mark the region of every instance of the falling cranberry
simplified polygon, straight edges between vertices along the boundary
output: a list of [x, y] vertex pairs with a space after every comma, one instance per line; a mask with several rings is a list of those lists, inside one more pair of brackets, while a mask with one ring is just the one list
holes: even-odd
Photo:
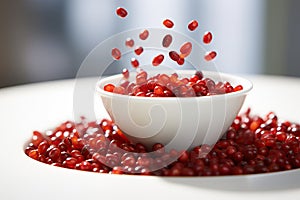
[[166, 19], [163, 21], [163, 25], [168, 28], [173, 28], [174, 24], [173, 21], [170, 20], [170, 19]]
[[157, 66], [161, 64], [162, 63], [164, 59], [164, 55], [161, 54], [153, 58], [152, 64], [153, 66]]
[[217, 55], [218, 54], [214, 51], [209, 51], [211, 52], [207, 52], [204, 57], [204, 58], [206, 61], [210, 61], [214, 59]]
[[196, 30], [198, 26], [198, 21], [197, 20], [193, 20], [189, 22], [188, 27], [189, 30], [192, 31]]
[[131, 61], [131, 63], [132, 67], [137, 68], [139, 67], [139, 62], [136, 58], [132, 58]]
[[206, 44], [212, 43], [211, 42], [213, 38], [212, 33], [210, 32], [205, 32], [205, 34], [203, 36], [203, 43]]
[[182, 57], [186, 57], [189, 56], [190, 52], [191, 54], [192, 48], [192, 44], [191, 42], [187, 42], [183, 44], [180, 48], [180, 50]]
[[142, 54], [144, 50], [143, 47], [137, 47], [134, 51], [136, 55], [141, 55]]
[[123, 77], [126, 79], [130, 78], [129, 77], [129, 70], [125, 68], [122, 70]]
[[180, 59], [180, 55], [175, 51], [170, 51], [169, 53], [169, 57], [174, 61], [176, 62]]
[[117, 48], [113, 48], [111, 52], [112, 57], [116, 60], [120, 60], [120, 59], [122, 55], [121, 56], [121, 51]]
[[171, 44], [173, 39], [171, 35], [170, 34], [166, 34], [168, 35], [165, 35], [162, 42], [162, 46], [166, 48], [168, 48]]
[[177, 60], [177, 64], [179, 65], [183, 65], [185, 63], [185, 59], [181, 57]]
[[116, 13], [119, 17], [124, 18], [128, 15], [128, 12], [126, 11], [127, 10], [121, 7], [119, 7], [116, 9]]
[[130, 38], [127, 38], [125, 42], [125, 45], [130, 48], [132, 48], [134, 45], [134, 40]]
[[146, 40], [149, 36], [149, 31], [146, 29], [144, 30], [139, 34], [139, 38], [142, 40]]

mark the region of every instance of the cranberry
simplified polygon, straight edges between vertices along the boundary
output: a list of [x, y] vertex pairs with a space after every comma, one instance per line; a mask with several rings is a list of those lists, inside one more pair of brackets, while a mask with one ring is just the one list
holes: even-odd
[[192, 43], [191, 42], [187, 42], [183, 44], [180, 48], [181, 56], [186, 57], [191, 53], [192, 49]]
[[44, 136], [42, 135], [43, 134], [37, 131], [34, 131], [33, 134], [32, 139], [31, 143], [32, 141], [33, 146], [38, 147], [41, 142], [44, 141]]
[[212, 52], [208, 52], [204, 55], [206, 56], [204, 57], [206, 61], [210, 61], [214, 59], [217, 55], [218, 54], [214, 51], [210, 51]]
[[195, 83], [199, 80], [200, 80], [199, 76], [195, 75], [194, 75], [190, 77], [189, 82], [194, 83]]
[[38, 150], [39, 154], [45, 154], [47, 150], [49, 147], [49, 145], [47, 141], [45, 141], [41, 142], [38, 146]]
[[161, 155], [165, 152], [164, 145], [160, 144], [161, 143], [157, 143], [153, 145], [152, 149], [156, 154], [157, 155]]
[[127, 38], [125, 42], [125, 45], [130, 48], [132, 48], [134, 45], [134, 40], [130, 38]]
[[198, 21], [197, 20], [193, 20], [189, 22], [188, 27], [189, 30], [192, 31], [196, 30], [198, 26]]
[[[129, 77], [129, 70], [125, 68], [122, 70], [123, 77], [126, 79], [130, 78]], [[115, 88], [111, 88], [113, 89]], [[114, 90], [112, 90], [112, 91], [113, 91]]]
[[134, 156], [130, 155], [131, 156], [128, 156], [122, 159], [121, 165], [122, 164], [124, 166], [130, 166], [131, 167], [135, 166], [136, 162], [136, 160]]
[[117, 86], [116, 88], [115, 86], [114, 93], [119, 94], [125, 94], [125, 88], [124, 88], [121, 86]]
[[68, 158], [64, 161], [63, 160], [62, 166], [68, 168], [74, 169], [76, 165], [77, 161], [75, 158], [70, 157]]
[[116, 9], [116, 13], [119, 17], [124, 18], [128, 15], [128, 12], [126, 11], [127, 10], [121, 7], [119, 7]]
[[114, 92], [115, 86], [112, 84], [108, 84], [104, 86], [104, 90], [108, 92]]
[[239, 85], [235, 87], [234, 90], [235, 92], [243, 90], [243, 86], [241, 85]]
[[136, 58], [132, 58], [131, 61], [131, 63], [132, 67], [137, 68], [139, 67], [139, 62]]
[[199, 80], [203, 79], [203, 77], [204, 77], [202, 72], [200, 71], [196, 71], [195, 75], [198, 76]]
[[162, 63], [164, 59], [164, 55], [160, 54], [159, 55], [153, 58], [152, 64], [153, 66], [157, 66], [161, 64]]
[[136, 55], [141, 55], [142, 54], [144, 50], [143, 47], [137, 47], [134, 51]]
[[154, 94], [159, 95], [157, 96], [162, 96], [164, 93], [164, 91], [162, 87], [160, 86], [155, 86], [154, 91], [153, 89]]
[[111, 52], [112, 57], [116, 60], [120, 60], [121, 56], [121, 53], [119, 49], [117, 48], [113, 48]]
[[123, 168], [119, 166], [115, 166], [115, 168], [114, 166], [111, 172], [113, 174], [124, 174], [124, 169]]
[[181, 163], [185, 163], [189, 161], [189, 153], [187, 151], [183, 151], [179, 158], [178, 157], [178, 161], [183, 162]]
[[166, 48], [168, 48], [171, 44], [173, 39], [171, 35], [170, 34], [166, 34], [168, 35], [165, 35], [162, 42], [162, 46]]
[[28, 152], [28, 156], [33, 159], [38, 160], [39, 156], [38, 150], [31, 150]]
[[168, 28], [172, 28], [174, 25], [174, 24], [170, 19], [166, 19], [163, 21], [163, 25]]
[[203, 36], [203, 42], [204, 44], [208, 44], [211, 43], [212, 39], [213, 39], [212, 34], [211, 32], [205, 32], [205, 34]]
[[144, 30], [139, 34], [139, 38], [142, 40], [146, 40], [149, 36], [149, 31], [145, 29], [146, 30]]
[[180, 57], [177, 61], [178, 65], [183, 65], [185, 63], [185, 59]]
[[175, 51], [170, 51], [169, 53], [169, 57], [174, 61], [176, 62], [180, 59], [180, 55]]

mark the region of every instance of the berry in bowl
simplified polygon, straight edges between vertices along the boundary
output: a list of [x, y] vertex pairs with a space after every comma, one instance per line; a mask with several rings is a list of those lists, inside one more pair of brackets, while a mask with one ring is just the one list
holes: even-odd
[[230, 126], [239, 112], [248, 93], [252, 88], [252, 84], [249, 80], [236, 76], [223, 73], [208, 71], [201, 72], [192, 70], [164, 71], [147, 71], [129, 72], [125, 69], [122, 74], [112, 76], [104, 78], [99, 81], [97, 91], [103, 102], [104, 106], [111, 118], [132, 142], [140, 142], [148, 146], [158, 143], [162, 143], [166, 149], [173, 149], [180, 150], [191, 149], [202, 144], [208, 144], [213, 145], [218, 141]]

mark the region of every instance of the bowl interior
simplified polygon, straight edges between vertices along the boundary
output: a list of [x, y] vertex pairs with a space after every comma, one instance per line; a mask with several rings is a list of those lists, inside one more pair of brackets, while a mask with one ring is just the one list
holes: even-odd
[[[212, 71], [202, 71], [204, 76], [205, 77], [210, 78], [216, 82], [220, 81], [222, 82], [226, 81], [231, 83], [232, 86], [241, 85], [243, 86], [243, 90], [237, 92], [226, 94], [224, 95], [234, 95], [242, 93], [247, 93], [251, 90], [253, 86], [251, 82], [251, 81], [240, 76], [239, 76], [223, 73]], [[127, 95], [122, 95], [114, 94], [110, 92], [107, 92], [103, 89], [105, 85], [111, 83], [116, 85], [120, 83], [122, 80], [123, 76], [122, 74], [118, 74], [112, 76], [101, 78], [99, 82], [98, 81], [97, 90], [103, 95], [108, 95], [125, 96]], [[164, 71], [158, 70], [149, 70], [151, 71], [147, 71], [149, 77], [165, 73], [165, 74], [170, 75], [175, 72], [179, 75], [180, 78], [190, 77], [190, 76], [195, 74], [195, 70], [178, 70], [174, 71], [168, 70]], [[136, 72], [130, 72], [130, 76], [128, 80], [131, 82], [135, 82]], [[150, 99], [147, 97], [135, 97], [138, 98], [145, 98]], [[172, 97], [170, 98], [161, 98], [164, 99], [168, 99], [168, 100], [172, 99]], [[156, 97], [155, 99], [159, 98], [160, 97]], [[200, 97], [203, 98], [207, 98], [205, 97]]]

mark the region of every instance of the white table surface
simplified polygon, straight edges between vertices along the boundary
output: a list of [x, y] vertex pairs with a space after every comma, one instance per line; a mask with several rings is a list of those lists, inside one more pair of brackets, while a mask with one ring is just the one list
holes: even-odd
[[[45, 130], [73, 117], [72, 108], [74, 80], [64, 80], [0, 89], [0, 157], [1, 161], [0, 168], [0, 199], [79, 199], [155, 199], [214, 199], [218, 200], [249, 199], [300, 199], [300, 170], [292, 170], [288, 172], [273, 173], [261, 175], [234, 176], [220, 177], [175, 178], [98, 174], [55, 167], [32, 160], [25, 155], [23, 150], [26, 142], [30, 137], [33, 130]], [[265, 76], [250, 76], [249, 79], [254, 83], [254, 88], [247, 98], [243, 110], [247, 107], [252, 107], [254, 113], [263, 115], [271, 111], [277, 112], [279, 118], [293, 121], [300, 122], [300, 79], [283, 77]]]

